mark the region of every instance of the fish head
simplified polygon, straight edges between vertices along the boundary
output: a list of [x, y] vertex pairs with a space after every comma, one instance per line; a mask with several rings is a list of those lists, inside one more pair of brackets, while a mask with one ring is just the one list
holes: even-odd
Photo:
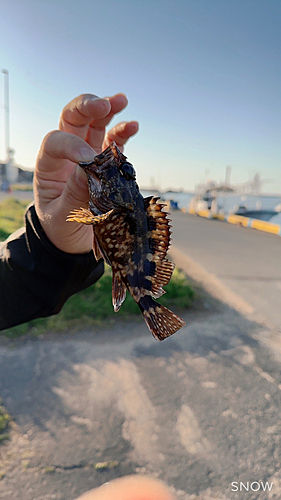
[[120, 152], [115, 143], [111, 143], [109, 147], [99, 155], [95, 156], [94, 161], [87, 163], [78, 163], [84, 169], [87, 174], [91, 199], [96, 201], [99, 206], [99, 199], [107, 199], [112, 208], [123, 209], [131, 211], [135, 209], [136, 203], [136, 199], [139, 193], [139, 189], [136, 180], [136, 173], [132, 164], [128, 162], [126, 156]]

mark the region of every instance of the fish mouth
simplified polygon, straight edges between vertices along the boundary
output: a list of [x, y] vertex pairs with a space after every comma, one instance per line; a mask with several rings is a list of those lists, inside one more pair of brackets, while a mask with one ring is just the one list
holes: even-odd
[[98, 171], [98, 167], [96, 164], [95, 160], [88, 162], [79, 162], [79, 166], [83, 169], [86, 174], [87, 174], [88, 178], [92, 178], [97, 181], [100, 181], [100, 176]]
[[88, 168], [92, 166], [95, 162], [95, 158], [94, 160], [87, 162], [79, 162], [79, 166], [82, 168]]
[[[87, 162], [79, 162], [79, 166], [84, 170], [89, 171], [91, 173], [92, 173], [96, 174], [97, 168], [95, 161], [94, 159], [93, 161]], [[95, 164], [96, 168], [93, 167]]]

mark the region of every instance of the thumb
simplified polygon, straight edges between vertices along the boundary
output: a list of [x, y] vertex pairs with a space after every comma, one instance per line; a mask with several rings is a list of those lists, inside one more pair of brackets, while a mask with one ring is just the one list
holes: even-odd
[[73, 163], [78, 163], [82, 161], [89, 161], [93, 160], [97, 153], [91, 148], [91, 146], [82, 139], [72, 134], [56, 130], [49, 133], [44, 139], [38, 154], [36, 168], [43, 176], [46, 172], [49, 174], [60, 171], [65, 160], [69, 160]]
[[63, 193], [63, 205], [66, 210], [72, 210], [76, 208], [84, 207], [88, 204], [89, 198], [89, 192], [88, 187], [87, 176], [85, 172], [76, 164], [71, 174], [68, 179]]

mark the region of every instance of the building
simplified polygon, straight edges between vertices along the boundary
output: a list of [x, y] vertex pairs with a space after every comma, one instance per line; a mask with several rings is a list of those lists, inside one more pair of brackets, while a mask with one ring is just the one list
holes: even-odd
[[28, 170], [21, 166], [17, 165], [14, 159], [14, 150], [10, 150], [10, 158], [8, 163], [0, 162], [0, 186], [4, 185], [5, 187], [11, 183], [32, 182], [34, 173], [33, 170]]

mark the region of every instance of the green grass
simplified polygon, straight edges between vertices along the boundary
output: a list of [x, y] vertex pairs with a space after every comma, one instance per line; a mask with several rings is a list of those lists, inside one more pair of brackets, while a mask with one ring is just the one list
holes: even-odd
[[10, 438], [9, 433], [9, 429], [11, 418], [10, 416], [5, 409], [1, 404], [1, 398], [0, 400], [0, 443]]
[[7, 198], [0, 203], [0, 241], [3, 241], [13, 232], [24, 225], [24, 215], [28, 202], [26, 201], [21, 201], [14, 198]]
[[[71, 297], [63, 307], [59, 314], [46, 318], [40, 318], [18, 326], [0, 332], [11, 339], [29, 333], [35, 335], [39, 335], [48, 331], [59, 332], [69, 331], [70, 330], [75, 331], [88, 326], [101, 326], [104, 320], [108, 320], [111, 322], [119, 318], [126, 319], [141, 318], [141, 314], [137, 305], [128, 292], [125, 301], [117, 314], [113, 311], [111, 292], [112, 283], [111, 268], [106, 266], [105, 272], [101, 279], [95, 284]], [[180, 312], [191, 306], [194, 295], [194, 292], [183, 272], [176, 268], [171, 279], [169, 284], [165, 287], [166, 294], [161, 297], [158, 302], [173, 310]]]
[[27, 183], [21, 182], [23, 183], [17, 183], [13, 184], [10, 186], [13, 192], [14, 191], [29, 191], [29, 192], [33, 191], [33, 183], [31, 182], [25, 182]]
[[[50, 331], [61, 332], [71, 330], [77, 330], [87, 326], [100, 326], [105, 319], [111, 322], [120, 318], [133, 318], [141, 317], [140, 310], [128, 292], [126, 299], [119, 312], [115, 315], [112, 304], [111, 291], [112, 283], [111, 268], [108, 265], [102, 278], [94, 285], [83, 291], [71, 297], [66, 303], [59, 314], [48, 318], [40, 318], [1, 332], [0, 333], [12, 338], [29, 333], [37, 335]], [[170, 309], [177, 311], [184, 310], [190, 307], [194, 296], [194, 292], [184, 273], [176, 268], [169, 283], [165, 288], [166, 293], [157, 301]], [[10, 234], [23, 225], [23, 218], [27, 203], [13, 198], [10, 198], [0, 203], [0, 239], [6, 239]]]

